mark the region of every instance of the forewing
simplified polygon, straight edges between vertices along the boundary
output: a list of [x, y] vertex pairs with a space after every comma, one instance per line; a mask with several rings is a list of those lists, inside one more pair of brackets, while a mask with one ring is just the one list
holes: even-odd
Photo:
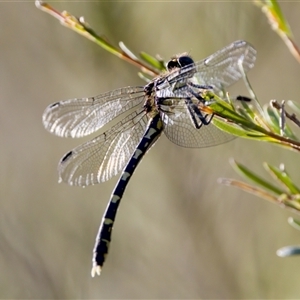
[[[164, 132], [170, 141], [178, 145], [183, 147], [196, 148], [200, 148], [213, 146], [227, 142], [234, 139], [235, 137], [222, 131], [216, 127], [212, 124], [206, 125], [202, 124], [202, 125], [198, 130], [194, 125], [191, 115], [183, 98], [176, 106], [173, 112], [161, 113], [161, 116], [164, 123]], [[206, 119], [210, 121], [211, 115], [207, 115]], [[198, 118], [198, 123], [201, 124], [201, 122]], [[205, 116], [204, 112], [202, 116]]]
[[120, 172], [123, 168], [133, 153], [143, 134], [147, 125], [147, 117], [144, 111], [140, 110], [139, 112], [135, 111], [122, 120], [105, 132], [92, 140], [77, 147], [65, 155], [60, 162], [58, 168], [60, 180], [72, 185], [85, 186], [95, 184], [106, 181]]
[[55, 103], [47, 107], [43, 115], [43, 123], [46, 129], [56, 135], [63, 137], [68, 137], [79, 138], [90, 134], [96, 131], [119, 115], [136, 106], [141, 104], [144, 100], [144, 96], [143, 87], [125, 87], [93, 97], [67, 100]]
[[239, 80], [242, 76], [240, 65], [242, 66], [244, 72], [248, 72], [254, 65], [256, 58], [256, 51], [250, 44], [245, 41], [239, 40], [241, 41], [236, 41], [224, 48], [220, 50], [203, 60], [191, 65], [184, 67], [173, 74], [171, 74], [168, 80], [170, 84], [180, 81], [183, 82], [191, 79], [195, 83], [201, 85], [207, 85], [212, 86], [215, 92], [222, 91], [224, 87], [227, 87]]

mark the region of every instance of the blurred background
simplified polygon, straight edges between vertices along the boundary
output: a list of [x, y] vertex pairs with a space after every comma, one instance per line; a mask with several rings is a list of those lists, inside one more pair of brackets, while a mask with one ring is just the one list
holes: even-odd
[[[299, 243], [299, 233], [286, 223], [291, 213], [238, 190], [219, 185], [216, 180], [220, 177], [238, 177], [227, 162], [232, 157], [264, 176], [261, 164], [266, 162], [277, 165], [283, 162], [297, 183], [300, 179], [297, 154], [269, 144], [237, 139], [230, 143], [207, 149], [186, 149], [174, 145], [164, 135], [146, 156], [135, 173], [125, 193], [116, 221], [109, 255], [100, 277], [92, 279], [90, 275], [92, 252], [96, 233], [117, 177], [106, 183], [83, 189], [58, 183], [57, 164], [62, 155], [86, 140], [62, 139], [48, 133], [42, 126], [42, 113], [48, 104], [73, 97], [93, 96], [118, 87], [145, 84], [137, 75], [137, 69], [105, 51], [95, 44], [62, 26], [55, 19], [35, 8], [34, 1], [0, 2], [0, 133], [1, 141], [0, 162], [1, 196], [0, 223], [0, 298], [60, 299], [71, 298], [152, 298], [156, 299], [217, 298], [298, 298], [300, 294], [299, 278], [300, 258], [279, 259], [275, 253], [278, 248]], [[299, 85], [300, 67], [280, 39], [271, 29], [262, 11], [251, 2], [95, 2], [49, 1], [59, 10], [66, 10], [77, 16], [82, 16], [99, 34], [103, 34], [116, 44], [121, 40], [134, 52], [145, 51], [153, 55], [158, 54], [167, 60], [171, 55], [187, 51], [198, 61], [237, 39], [244, 39], [254, 45], [258, 52], [255, 68], [249, 72], [249, 78], [259, 99], [266, 104], [270, 99], [299, 101]], [[294, 32], [296, 42], [300, 42], [299, 2], [280, 4]], [[247, 94], [242, 81], [230, 89], [232, 95]]]

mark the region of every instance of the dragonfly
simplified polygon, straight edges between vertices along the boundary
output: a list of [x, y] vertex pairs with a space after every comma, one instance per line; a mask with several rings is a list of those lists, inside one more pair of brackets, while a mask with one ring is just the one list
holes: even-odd
[[148, 150], [153, 146], [163, 132], [170, 141], [182, 147], [195, 148], [214, 146], [231, 140], [235, 137], [220, 130], [210, 122], [215, 115], [203, 109], [211, 104], [202, 97], [205, 91], [211, 91], [216, 94], [221, 94], [224, 89], [237, 81], [254, 66], [256, 51], [248, 42], [240, 40], [232, 43], [206, 58], [196, 63], [188, 54], [176, 55], [166, 65], [167, 71], [156, 77], [144, 86], [130, 87], [124, 87], [92, 97], [71, 99], [54, 103], [48, 106], [43, 114], [43, 124], [48, 131], [60, 137], [80, 138], [91, 134], [116, 119], [116, 123], [107, 130], [91, 140], [75, 148], [64, 155], [58, 164], [59, 180], [71, 185], [83, 187], [105, 182], [122, 171], [121, 175], [113, 191], [100, 225], [93, 251], [92, 267], [91, 276], [100, 275], [104, 263], [107, 256], [111, 240], [112, 231], [119, 205], [125, 190], [136, 168]]

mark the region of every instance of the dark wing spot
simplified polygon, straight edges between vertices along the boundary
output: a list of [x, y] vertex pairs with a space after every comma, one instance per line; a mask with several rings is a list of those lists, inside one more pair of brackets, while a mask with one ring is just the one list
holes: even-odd
[[53, 108], [60, 105], [60, 102], [55, 102], [57, 103], [54, 103], [50, 105], [49, 104], [49, 108]]
[[66, 162], [72, 155], [73, 153], [73, 151], [71, 151], [69, 152], [62, 157], [61, 162], [62, 163]]

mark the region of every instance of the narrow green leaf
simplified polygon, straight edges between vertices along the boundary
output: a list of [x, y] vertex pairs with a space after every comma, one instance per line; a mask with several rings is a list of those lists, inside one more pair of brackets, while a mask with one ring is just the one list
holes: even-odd
[[274, 110], [270, 105], [266, 105], [263, 107], [264, 113], [265, 119], [266, 119], [269, 126], [278, 134], [280, 133], [279, 116], [279, 115], [278, 111]]
[[292, 36], [290, 28], [286, 20], [285, 19], [280, 7], [277, 1], [275, 0], [267, 0], [267, 6], [272, 17], [274, 23], [276, 22], [277, 25], [279, 29], [280, 30], [290, 37]]
[[251, 122], [253, 122], [254, 118], [253, 114], [252, 113], [248, 113], [245, 109], [238, 107], [237, 106], [236, 110], [239, 114], [240, 115], [244, 117], [246, 119]]
[[159, 70], [160, 71], [164, 71], [166, 70], [164, 62], [161, 60], [159, 60], [149, 54], [148, 54], [145, 52], [140, 52], [140, 57], [149, 64], [153, 67]]
[[[264, 109], [266, 113], [265, 115], [267, 120], [268, 120], [268, 123], [277, 134], [280, 134], [281, 132], [280, 124], [281, 120], [280, 119], [281, 117], [279, 112], [277, 108], [276, 108], [271, 105], [267, 105], [269, 106], [265, 106]], [[283, 136], [287, 137], [294, 140], [297, 140], [297, 138], [295, 134], [293, 132], [290, 126], [289, 126], [286, 121], [283, 130]]]
[[298, 230], [300, 230], [300, 220], [294, 219], [296, 218], [289, 217], [288, 219], [288, 223], [293, 227]]
[[237, 163], [236, 161], [232, 159], [230, 162], [231, 166], [235, 169], [235, 171], [259, 185], [273, 192], [278, 195], [284, 194], [286, 192], [282, 190], [273, 185], [250, 170], [246, 167], [241, 164]]
[[[242, 137], [254, 139], [258, 139], [262, 141], [266, 141], [276, 143], [281, 143], [278, 140], [262, 127], [257, 125], [247, 118], [246, 118], [239, 114], [231, 108], [230, 104], [229, 104], [223, 100], [220, 101], [218, 99], [217, 102], [211, 104], [209, 107], [216, 115], [214, 123], [216, 126], [225, 131], [236, 135]], [[220, 117], [226, 120], [227, 122], [221, 120], [216, 117]]]
[[150, 78], [145, 74], [141, 72], [138, 72], [138, 76], [147, 83], [151, 82], [152, 78]]
[[138, 59], [136, 55], [126, 46], [124, 42], [120, 41], [119, 44], [120, 49], [129, 57], [132, 59], [137, 61]]
[[256, 116], [256, 112], [255, 111], [250, 103], [248, 104], [247, 102], [241, 101], [241, 106], [242, 104], [243, 109], [238, 110], [243, 113], [246, 117], [252, 121], [254, 120]]
[[285, 246], [287, 247], [283, 247], [277, 250], [277, 253], [276, 251], [277, 256], [282, 257], [287, 257], [296, 255], [300, 255], [300, 246]]
[[237, 124], [241, 124], [250, 129], [254, 129], [257, 125], [251, 122], [247, 119], [240, 115], [235, 111], [232, 109], [231, 105], [223, 100], [218, 100], [214, 103], [213, 103], [208, 107], [212, 109], [214, 113], [223, 118], [231, 121], [236, 123]]
[[294, 102], [296, 101], [288, 100], [287, 103], [299, 116], [300, 114], [300, 103]]
[[255, 131], [251, 131], [244, 129], [241, 127], [237, 126], [233, 123], [227, 122], [217, 117], [214, 117], [212, 122], [215, 126], [224, 131], [230, 134], [240, 137], [252, 139], [256, 139], [264, 141], [266, 140], [270, 140], [270, 138], [260, 133]]
[[281, 183], [288, 189], [289, 193], [294, 194], [298, 194], [300, 193], [300, 189], [293, 183], [290, 177], [285, 171], [281, 170], [278, 168], [270, 165], [270, 164], [265, 163], [263, 164], [266, 170], [276, 179]]

